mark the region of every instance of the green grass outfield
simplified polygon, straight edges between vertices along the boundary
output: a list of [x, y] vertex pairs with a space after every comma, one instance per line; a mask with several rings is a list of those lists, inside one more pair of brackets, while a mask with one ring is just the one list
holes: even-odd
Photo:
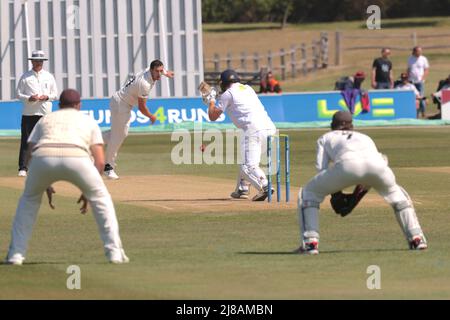
[[[321, 211], [321, 253], [317, 257], [289, 254], [298, 244], [298, 224], [295, 210], [275, 210], [230, 212], [226, 210], [197, 213], [186, 210], [165, 211], [116, 201], [122, 239], [131, 263], [124, 265], [111, 265], [106, 262], [92, 214], [84, 216], [77, 213], [76, 197], [57, 195], [55, 200], [57, 209], [52, 211], [43, 203], [30, 245], [25, 265], [19, 267], [0, 265], [0, 299], [7, 299], [120, 299], [350, 299], [410, 298], [415, 299], [450, 299], [450, 234], [449, 230], [450, 150], [450, 127], [431, 128], [374, 128], [361, 130], [373, 137], [382, 152], [387, 154], [398, 181], [412, 196], [420, 221], [429, 241], [429, 250], [422, 252], [409, 251], [391, 208], [383, 204], [373, 205], [364, 200], [354, 213], [345, 218], [338, 217], [327, 207]], [[170, 142], [170, 135], [135, 135], [128, 137], [120, 153], [120, 175], [127, 175], [193, 175], [229, 179], [230, 187], [222, 192], [226, 198], [234, 187], [236, 165], [196, 165], [174, 166], [170, 160], [170, 152], [175, 143]], [[294, 186], [303, 185], [314, 173], [315, 141], [325, 130], [287, 131], [291, 138], [292, 182]], [[0, 188], [0, 255], [5, 257], [10, 237], [10, 229], [20, 190], [5, 185]], [[0, 143], [0, 178], [15, 176], [19, 139], [1, 138]], [[367, 269], [371, 264], [381, 267], [381, 290], [369, 290], [366, 285]], [[73, 264], [81, 267], [81, 290], [68, 290], [66, 268]], [[297, 188], [292, 188], [292, 201], [296, 201]]]

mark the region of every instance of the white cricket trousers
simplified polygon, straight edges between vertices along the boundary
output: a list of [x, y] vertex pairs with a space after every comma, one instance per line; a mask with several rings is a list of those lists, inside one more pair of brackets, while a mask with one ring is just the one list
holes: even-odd
[[260, 167], [262, 154], [266, 160], [267, 146], [267, 137], [276, 133], [275, 127], [273, 128], [254, 131], [250, 130], [243, 132], [240, 143], [240, 152], [242, 164], [240, 166], [240, 170], [238, 178], [237, 189], [244, 190], [248, 190], [248, 184], [245, 182], [250, 182], [257, 190], [261, 191], [268, 183], [267, 178], [264, 172]]
[[360, 158], [356, 159], [343, 161], [319, 173], [309, 181], [307, 185], [303, 188], [303, 200], [312, 201], [321, 203], [327, 195], [340, 191], [348, 187], [360, 184], [372, 187], [390, 204], [401, 201], [407, 201], [406, 197], [396, 182], [395, 175], [383, 159], [373, 158]]
[[93, 164], [89, 157], [33, 157], [31, 163], [28, 176], [25, 183], [25, 188], [19, 202], [13, 224], [12, 233], [12, 237], [8, 256], [11, 257], [15, 254], [20, 254], [25, 257], [29, 240], [31, 236], [43, 195], [46, 189], [53, 183], [60, 180], [71, 182], [79, 188], [88, 200], [93, 212], [104, 247], [105, 253], [107, 257], [114, 256], [122, 256], [123, 252], [115, 210], [111, 197], [99, 173]]
[[132, 107], [123, 101], [115, 94], [110, 99], [111, 122], [111, 126], [110, 130], [103, 132], [103, 139], [106, 145], [105, 157], [106, 163], [114, 167], [116, 166], [116, 162], [117, 154], [120, 148], [128, 134], [130, 125]]

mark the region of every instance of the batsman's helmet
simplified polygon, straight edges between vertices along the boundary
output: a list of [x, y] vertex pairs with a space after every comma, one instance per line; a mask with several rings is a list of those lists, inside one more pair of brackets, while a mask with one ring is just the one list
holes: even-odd
[[239, 82], [240, 80], [239, 76], [238, 75], [235, 71], [231, 69], [227, 69], [221, 73], [219, 83], [222, 91], [224, 91], [227, 89], [228, 85], [232, 83]]
[[334, 130], [353, 130], [352, 115], [349, 111], [337, 111], [333, 116], [331, 124], [331, 129]]

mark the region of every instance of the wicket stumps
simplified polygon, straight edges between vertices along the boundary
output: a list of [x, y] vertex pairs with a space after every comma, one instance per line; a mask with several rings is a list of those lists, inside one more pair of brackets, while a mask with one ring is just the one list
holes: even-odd
[[276, 143], [276, 172], [277, 194], [277, 202], [281, 202], [281, 173], [280, 144], [280, 139], [284, 137], [284, 141], [285, 179], [285, 186], [286, 202], [289, 202], [290, 196], [290, 157], [289, 159], [290, 151], [290, 147], [289, 136], [284, 134], [277, 135], [272, 135], [267, 137], [267, 149], [268, 171], [268, 202], [271, 202], [272, 198], [272, 175], [273, 171], [272, 154], [272, 141], [274, 140]]

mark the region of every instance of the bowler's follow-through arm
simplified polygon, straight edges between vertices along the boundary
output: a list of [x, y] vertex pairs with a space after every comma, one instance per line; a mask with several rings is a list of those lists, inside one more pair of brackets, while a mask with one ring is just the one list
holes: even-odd
[[[146, 102], [147, 104], [147, 98], [138, 97], [138, 108], [141, 113], [150, 119], [152, 125], [153, 124], [154, 124], [157, 119], [157, 117], [151, 113], [147, 107]], [[174, 72], [172, 71], [166, 70], [164, 69], [161, 74], [169, 78], [173, 78], [174, 76]]]
[[154, 124], [154, 123], [157, 119], [155, 115], [151, 114], [149, 110], [146, 105], [147, 99], [145, 98], [138, 98], [138, 108], [141, 113], [150, 119], [151, 123]]

